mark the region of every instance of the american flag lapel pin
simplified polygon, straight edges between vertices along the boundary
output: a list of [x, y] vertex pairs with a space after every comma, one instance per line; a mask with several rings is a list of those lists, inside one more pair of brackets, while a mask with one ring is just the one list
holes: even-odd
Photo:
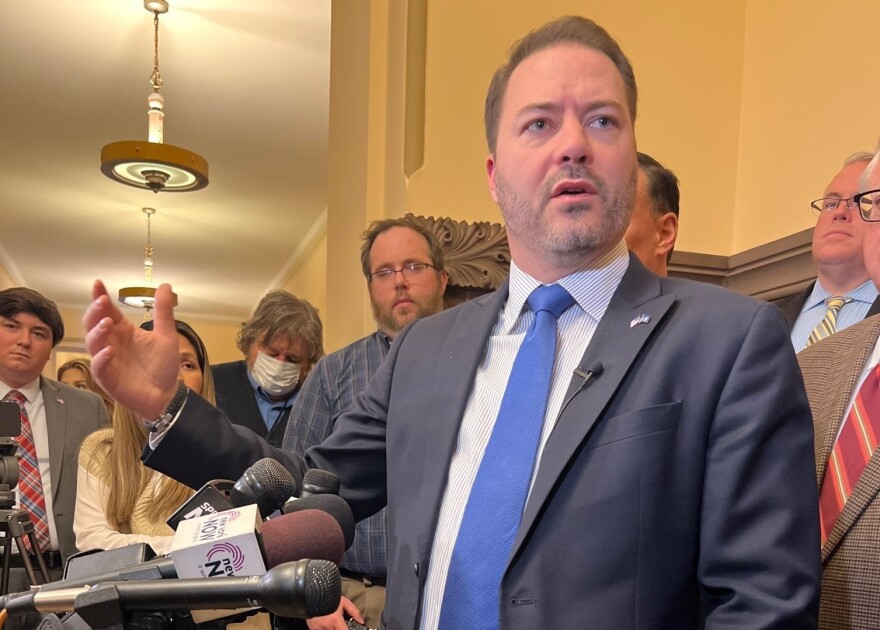
[[650, 316], [644, 313], [638, 316], [637, 316], [630, 321], [629, 327], [632, 328], [640, 324], [648, 324], [650, 321]]

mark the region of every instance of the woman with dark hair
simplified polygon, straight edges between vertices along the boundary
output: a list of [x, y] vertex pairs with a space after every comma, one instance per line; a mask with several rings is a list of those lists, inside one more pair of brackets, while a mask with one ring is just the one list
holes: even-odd
[[90, 359], [84, 358], [78, 358], [68, 361], [58, 368], [57, 373], [57, 379], [58, 381], [79, 389], [83, 389], [98, 394], [103, 400], [107, 410], [108, 418], [112, 418], [115, 405], [115, 401], [100, 387], [94, 379], [91, 372]]
[[[96, 549], [110, 549], [145, 541], [159, 554], [167, 552], [174, 532], [164, 522], [182, 503], [192, 496], [192, 490], [171, 478], [146, 468], [139, 459], [147, 438], [147, 432], [142, 421], [131, 411], [118, 404], [112, 417], [112, 428], [99, 430], [85, 439], [81, 447], [79, 458], [78, 488], [74, 521], [77, 548], [81, 551]], [[213, 382], [206, 349], [202, 341], [192, 328], [182, 321], [176, 321], [179, 343], [180, 377], [188, 387], [213, 404], [215, 400]], [[151, 331], [153, 324], [150, 320], [141, 326]]]

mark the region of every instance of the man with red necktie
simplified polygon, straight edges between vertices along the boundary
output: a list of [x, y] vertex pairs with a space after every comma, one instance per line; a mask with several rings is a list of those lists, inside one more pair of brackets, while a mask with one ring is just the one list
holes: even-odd
[[[820, 491], [821, 550], [823, 571], [820, 611], [820, 628], [839, 630], [876, 628], [880, 616], [880, 455], [876, 452], [880, 435], [880, 316], [873, 316], [809, 347], [798, 355], [814, 417], [817, 475]], [[880, 285], [880, 158], [878, 152], [860, 178], [860, 193], [855, 196], [863, 224], [865, 265], [875, 285]]]
[[[63, 560], [76, 551], [72, 525], [76, 487], [78, 447], [85, 436], [108, 423], [105, 406], [97, 395], [42, 377], [41, 373], [49, 360], [53, 348], [64, 338], [63, 321], [55, 304], [37, 292], [21, 286], [0, 291], [0, 400], [19, 404], [22, 431], [18, 438], [20, 455], [20, 476], [17, 507], [27, 511], [33, 524], [40, 551], [49, 567], [50, 579], [60, 579]], [[12, 571], [9, 592], [16, 592], [27, 588], [25, 573]], [[21, 564], [16, 555], [12, 566]]]

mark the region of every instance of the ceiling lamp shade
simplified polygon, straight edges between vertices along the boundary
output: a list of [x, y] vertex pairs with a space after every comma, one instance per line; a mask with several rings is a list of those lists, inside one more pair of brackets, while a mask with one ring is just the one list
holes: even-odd
[[[142, 211], [147, 217], [147, 242], [144, 249], [145, 253], [144, 266], [145, 286], [135, 287], [124, 287], [119, 290], [118, 300], [125, 305], [146, 309], [145, 319], [149, 319], [151, 310], [155, 302], [156, 289], [152, 285], [152, 272], [154, 267], [153, 254], [153, 248], [151, 244], [151, 216], [157, 212], [154, 208], [145, 207]], [[172, 292], [173, 306], [177, 306], [178, 302], [177, 295]]]
[[164, 97], [159, 93], [163, 82], [159, 72], [158, 34], [159, 30], [159, 15], [168, 12], [167, 0], [144, 0], [145, 9], [154, 14], [154, 65], [150, 80], [153, 91], [148, 97], [149, 136], [146, 141], [122, 141], [109, 144], [103, 147], [101, 153], [101, 170], [108, 177], [122, 184], [156, 192], [182, 192], [199, 190], [208, 186], [208, 163], [203, 157], [186, 149], [164, 144]]

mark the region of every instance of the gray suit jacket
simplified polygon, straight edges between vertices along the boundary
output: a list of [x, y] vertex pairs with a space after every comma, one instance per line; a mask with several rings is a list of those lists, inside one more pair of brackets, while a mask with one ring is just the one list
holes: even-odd
[[[835, 630], [854, 628], [875, 629], [880, 622], [880, 505], [880, 453], [875, 452], [855, 487], [821, 551], [823, 574], [820, 614], [820, 629]], [[858, 381], [880, 335], [880, 316], [873, 316], [805, 349], [798, 356], [814, 416], [815, 438], [816, 478], [820, 488], [837, 434]]]
[[44, 401], [49, 442], [49, 459], [52, 484], [53, 516], [61, 553], [64, 560], [77, 551], [72, 525], [74, 513], [79, 448], [82, 441], [87, 435], [100, 428], [109, 424], [105, 407], [101, 398], [93, 393], [78, 389], [59, 382], [41, 377], [40, 385]]
[[[579, 393], [580, 377], [572, 378], [570, 399], [546, 445], [499, 594], [502, 629], [594, 627], [615, 629], [720, 628], [815, 628], [820, 564], [811, 416], [784, 321], [776, 308], [706, 285], [654, 276], [632, 257], [629, 268], [581, 361], [585, 368], [601, 362], [605, 371]], [[390, 629], [417, 628], [439, 510], [463, 412], [490, 332], [507, 298], [506, 284], [497, 292], [416, 322], [399, 335], [371, 384], [325, 442], [307, 452], [307, 465], [333, 470], [342, 478], [342, 493], [360, 518], [388, 505], [389, 552], [388, 595], [383, 620]], [[191, 394], [181, 415], [154, 453], [147, 453], [146, 463], [193, 486], [213, 477], [227, 477], [261, 456], [275, 456], [300, 477], [306, 464], [233, 427], [217, 412]], [[648, 315], [649, 323], [630, 325], [640, 315]]]

